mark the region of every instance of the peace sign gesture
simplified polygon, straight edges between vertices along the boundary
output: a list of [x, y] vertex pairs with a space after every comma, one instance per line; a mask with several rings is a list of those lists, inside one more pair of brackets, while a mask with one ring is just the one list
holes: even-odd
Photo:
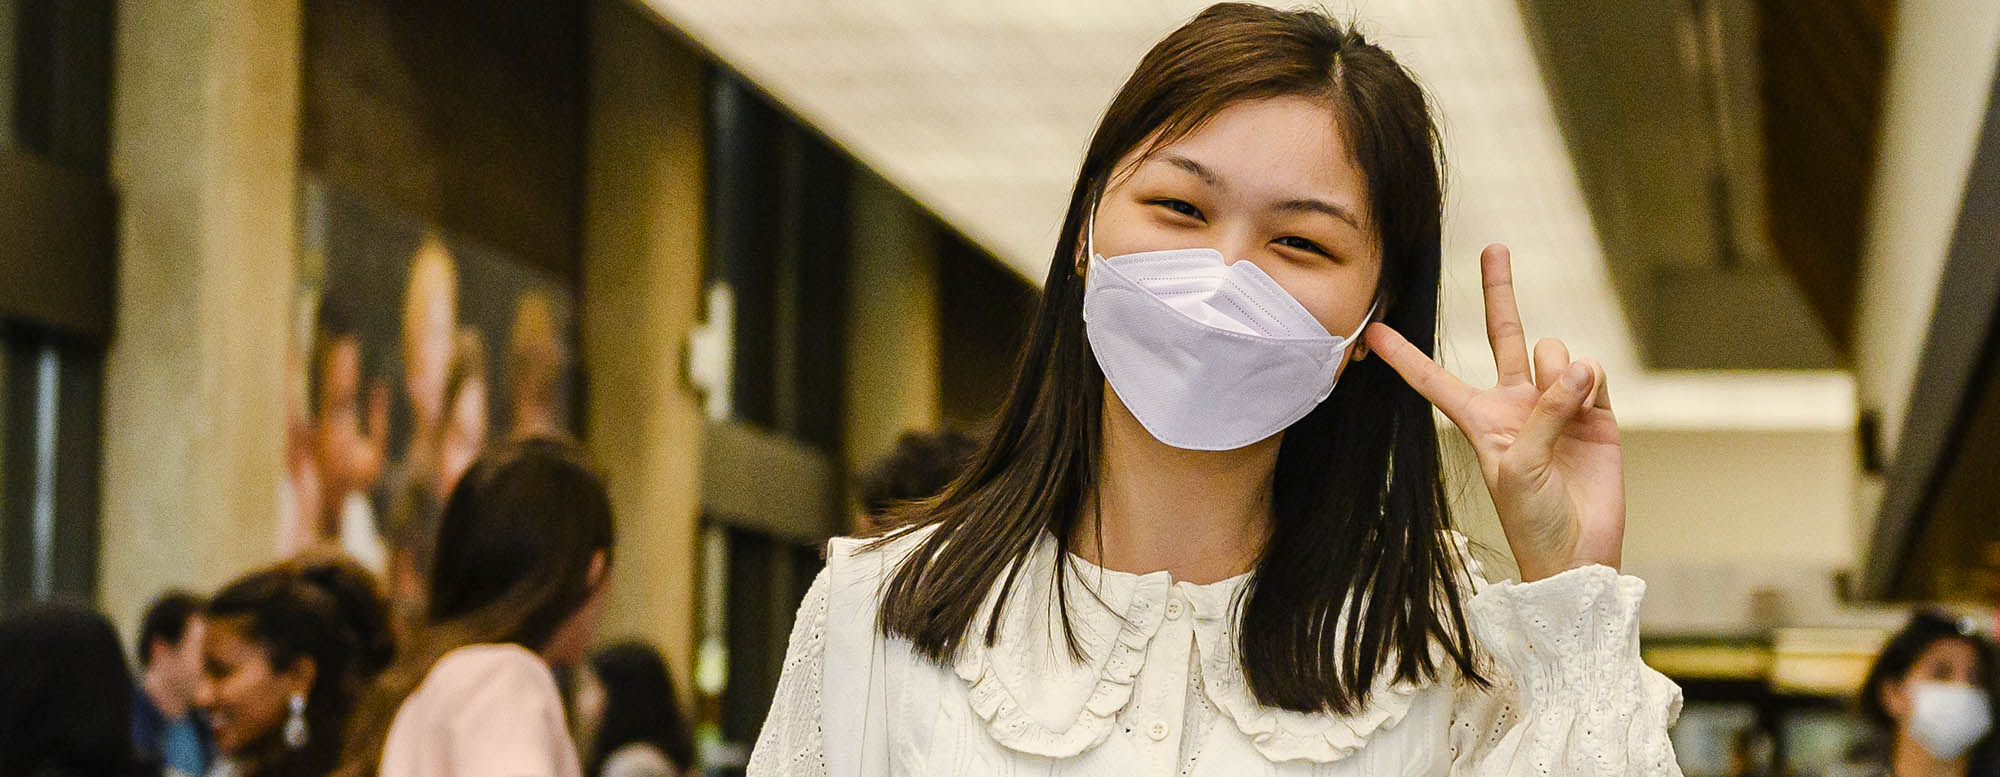
[[1481, 255], [1487, 329], [1498, 372], [1498, 385], [1478, 391], [1455, 377], [1385, 324], [1370, 324], [1365, 335], [1368, 346], [1454, 423], [1471, 440], [1523, 581], [1538, 580], [1580, 565], [1619, 565], [1625, 512], [1619, 435], [1601, 368], [1593, 359], [1571, 361], [1566, 347], [1556, 339], [1538, 341], [1531, 364], [1512, 288], [1510, 258], [1505, 245], [1488, 245]]

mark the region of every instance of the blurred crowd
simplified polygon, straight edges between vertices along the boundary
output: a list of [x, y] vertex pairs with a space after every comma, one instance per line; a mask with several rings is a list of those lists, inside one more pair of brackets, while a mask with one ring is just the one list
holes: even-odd
[[[551, 777], [678, 777], [702, 773], [690, 721], [662, 653], [649, 643], [625, 641], [592, 649], [615, 555], [612, 513], [601, 479], [579, 449], [570, 443], [533, 436], [489, 451], [468, 465], [441, 509], [418, 612], [396, 613], [378, 576], [344, 555], [314, 551], [239, 577], [208, 596], [178, 589], [160, 594], [140, 621], [129, 661], [109, 620], [86, 607], [56, 603], [16, 611], [0, 625], [0, 776], [164, 775], [168, 777], [358, 777], [418, 775], [547, 775]], [[1955, 773], [2000, 775], [2000, 739], [1992, 734], [1996, 649], [1992, 640], [1966, 621], [1921, 611], [1884, 646], [1854, 704], [1872, 734], [1854, 745], [1845, 762], [1826, 765], [1822, 777], [1897, 777]], [[881, 530], [873, 518], [904, 502], [934, 495], [968, 462], [973, 442], [951, 433], [905, 435], [893, 453], [856, 475], [859, 531]], [[1748, 738], [1737, 747], [1736, 775], [1775, 776], [1768, 745]]]
[[[85, 606], [50, 602], [9, 613], [0, 627], [0, 775], [30, 777], [161, 775], [168, 777], [355, 777], [421, 775], [546, 775], [550, 777], [679, 777], [700, 774], [692, 722], [661, 652], [646, 642], [620, 641], [592, 649], [616, 552], [612, 513], [600, 476], [578, 447], [557, 437], [532, 435], [488, 450], [455, 476], [426, 545], [418, 609], [394, 608], [383, 578], [337, 548], [309, 547], [291, 559], [245, 574], [207, 595], [179, 589], [162, 592], [145, 612], [127, 655], [109, 619]], [[878, 528], [870, 518], [900, 503], [936, 494], [972, 455], [971, 439], [949, 433], [904, 435], [893, 453], [856, 475], [860, 530]]]

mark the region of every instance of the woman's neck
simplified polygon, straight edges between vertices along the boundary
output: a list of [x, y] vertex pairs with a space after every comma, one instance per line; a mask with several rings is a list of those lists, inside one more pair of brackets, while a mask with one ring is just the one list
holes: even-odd
[[1891, 753], [1891, 772], [1894, 777], [1966, 777], [1969, 767], [1969, 753], [1950, 760], [1942, 760], [1932, 754], [1906, 732], [1898, 730]]
[[1205, 585], [1252, 570], [1270, 533], [1271, 487], [1281, 435], [1241, 449], [1216, 452], [1176, 449], [1153, 438], [1107, 386], [1104, 400], [1099, 478], [1094, 493], [1090, 494], [1071, 538], [1071, 547], [1083, 558], [1107, 569], [1141, 574], [1166, 570], [1176, 580]]

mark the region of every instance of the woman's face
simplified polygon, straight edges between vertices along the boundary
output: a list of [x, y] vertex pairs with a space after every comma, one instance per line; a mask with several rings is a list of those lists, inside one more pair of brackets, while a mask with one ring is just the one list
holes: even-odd
[[307, 693], [311, 687], [312, 659], [301, 659], [287, 671], [274, 670], [266, 647], [245, 637], [245, 625], [238, 619], [223, 618], [209, 621], [203, 639], [203, 671], [196, 697], [197, 705], [205, 710], [219, 750], [225, 754], [238, 754], [249, 744], [277, 731], [289, 714], [288, 699], [295, 693]]
[[1219, 251], [1228, 262], [1251, 261], [1297, 299], [1332, 335], [1345, 336], [1359, 328], [1371, 305], [1381, 269], [1380, 242], [1374, 232], [1365, 177], [1353, 161], [1330, 108], [1304, 98], [1282, 97], [1234, 103], [1181, 140], [1161, 147], [1141, 161], [1136, 152], [1120, 163], [1095, 215], [1094, 250], [1104, 256], [1180, 248], [1209, 248]]
[[1928, 646], [1918, 657], [1907, 674], [1882, 686], [1883, 706], [1893, 719], [1902, 722], [1908, 718], [1912, 707], [1911, 688], [1920, 683], [1936, 683], [1980, 686], [1984, 680], [1979, 654], [1974, 645], [1964, 639], [1940, 639]]

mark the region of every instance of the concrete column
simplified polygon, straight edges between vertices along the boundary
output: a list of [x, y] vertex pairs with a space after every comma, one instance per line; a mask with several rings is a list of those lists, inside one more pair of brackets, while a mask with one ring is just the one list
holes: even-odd
[[619, 540], [604, 637], [641, 636], [661, 647], [683, 688], [690, 687], [695, 625], [696, 533], [699, 515], [702, 424], [698, 397], [683, 376], [681, 348], [698, 317], [704, 250], [703, 66], [698, 56], [624, 3], [602, 0], [593, 4], [584, 232], [582, 338], [589, 396], [585, 437], [608, 477]]
[[299, 0], [123, 0], [117, 5], [111, 175], [121, 203], [115, 332], [106, 365], [100, 602], [118, 622], [130, 625], [151, 596], [169, 584], [211, 589], [244, 570], [273, 558], [272, 534], [281, 474], [283, 353], [296, 251], [296, 185], [301, 35]]
[[936, 227], [907, 197], [873, 174], [858, 170], [852, 186], [852, 244], [845, 343], [847, 367], [845, 457], [851, 466], [863, 467], [891, 450], [899, 434], [907, 430], [932, 430], [940, 423], [939, 342], [940, 329]]

